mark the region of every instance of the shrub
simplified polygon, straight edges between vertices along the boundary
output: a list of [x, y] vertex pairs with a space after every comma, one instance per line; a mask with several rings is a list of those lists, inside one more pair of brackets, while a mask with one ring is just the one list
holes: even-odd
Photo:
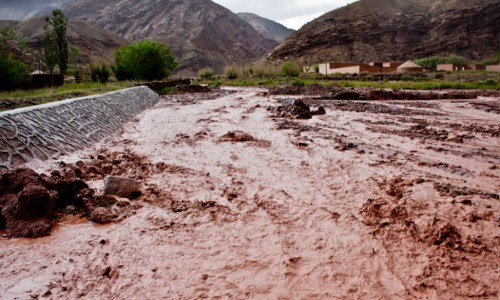
[[286, 61], [282, 66], [282, 75], [286, 77], [298, 77], [301, 71], [299, 66], [295, 63], [290, 61]]
[[21, 61], [14, 58], [10, 55], [4, 55], [0, 54], [0, 90], [13, 90], [21, 87], [23, 83], [29, 81], [30, 75], [27, 68]]
[[234, 66], [228, 66], [224, 68], [224, 76], [229, 80], [233, 80], [238, 78], [238, 71], [236, 67]]
[[105, 83], [108, 81], [110, 74], [108, 67], [104, 64], [100, 67], [96, 67], [90, 66], [91, 74], [91, 78], [93, 82], [98, 82]]
[[440, 64], [454, 64], [463, 65], [467, 63], [466, 59], [464, 57], [456, 55], [450, 55], [447, 57], [435, 56], [423, 58], [416, 60], [415, 63], [425, 68], [434, 69], [436, 69], [437, 65]]
[[304, 81], [299, 79], [295, 79], [292, 83], [292, 86], [301, 86], [299, 87], [305, 86], [305, 82]]
[[112, 67], [113, 72], [118, 80], [146, 80], [150, 81], [155, 80], [160, 80], [169, 76], [174, 69], [178, 66], [178, 63], [171, 53], [170, 49], [163, 44], [151, 41], [142, 40], [120, 48], [115, 52], [115, 66]]
[[213, 78], [214, 72], [212, 68], [207, 67], [199, 70], [197, 74], [200, 79], [205, 80], [209, 80]]

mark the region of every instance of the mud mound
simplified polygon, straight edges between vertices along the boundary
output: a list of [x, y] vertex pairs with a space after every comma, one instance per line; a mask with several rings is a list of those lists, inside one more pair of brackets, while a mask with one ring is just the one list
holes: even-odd
[[[104, 156], [100, 156], [93, 164], [86, 164], [79, 162], [75, 165], [61, 163], [61, 169], [52, 171], [50, 176], [40, 175], [30, 169], [16, 169], [5, 173], [0, 176], [0, 186], [1, 190], [0, 197], [0, 229], [5, 229], [7, 237], [26, 237], [35, 238], [48, 235], [58, 217], [67, 213], [85, 216], [90, 216], [90, 220], [100, 223], [110, 222], [119, 219], [127, 214], [129, 203], [123, 200], [118, 200], [110, 195], [103, 196], [95, 195], [95, 191], [89, 188], [87, 184], [82, 178], [91, 178], [102, 177], [106, 172], [123, 174], [131, 171], [129, 167], [118, 168], [119, 163], [118, 156], [108, 164], [102, 162]], [[140, 195], [137, 184], [133, 185], [127, 180], [126, 186], [114, 194], [133, 199]]]
[[256, 141], [256, 139], [252, 136], [242, 131], [231, 131], [223, 135], [219, 140], [219, 141], [224, 142], [245, 142]]

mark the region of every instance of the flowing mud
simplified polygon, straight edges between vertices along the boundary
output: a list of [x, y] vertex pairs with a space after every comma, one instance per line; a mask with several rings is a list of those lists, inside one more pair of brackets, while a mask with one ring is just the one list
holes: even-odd
[[142, 185], [142, 194], [116, 222], [106, 225], [98, 225], [77, 217], [61, 218], [50, 236], [34, 240], [3, 238], [0, 242], [0, 299], [76, 299], [197, 299], [201, 298], [234, 299], [498, 299], [500, 276], [500, 121], [497, 109], [500, 98], [464, 100], [366, 102], [360, 101], [304, 100], [313, 110], [322, 105], [327, 113], [303, 120], [273, 113], [283, 102], [283, 96], [267, 96], [264, 90], [239, 89], [228, 92], [166, 96], [153, 108], [142, 113], [118, 134], [90, 149], [49, 162], [32, 162], [27, 166], [46, 174], [61, 168], [78, 168], [82, 179], [99, 194], [103, 189], [103, 177], [109, 175], [133, 178]]

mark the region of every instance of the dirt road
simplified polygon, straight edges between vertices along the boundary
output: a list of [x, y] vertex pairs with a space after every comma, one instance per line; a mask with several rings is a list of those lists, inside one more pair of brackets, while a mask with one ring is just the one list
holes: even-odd
[[[463, 299], [467, 298], [498, 299], [500, 276], [500, 128], [499, 99], [380, 102], [308, 101], [313, 105], [324, 105], [328, 114], [305, 120], [292, 120], [271, 116], [283, 97], [258, 96], [259, 89], [241, 89], [237, 91], [217, 94], [168, 96], [152, 109], [143, 112], [120, 133], [90, 149], [50, 162], [34, 162], [29, 165], [41, 172], [57, 168], [60, 160], [71, 163], [81, 160], [89, 165], [98, 159], [112, 166], [121, 165], [119, 175], [130, 176], [140, 181], [146, 193], [135, 204], [133, 214], [114, 224], [99, 227], [79, 218], [65, 218], [51, 236], [35, 240], [0, 239], [0, 299], [60, 298], [109, 299], [228, 299]], [[96, 175], [92, 187], [102, 189], [102, 180]]]

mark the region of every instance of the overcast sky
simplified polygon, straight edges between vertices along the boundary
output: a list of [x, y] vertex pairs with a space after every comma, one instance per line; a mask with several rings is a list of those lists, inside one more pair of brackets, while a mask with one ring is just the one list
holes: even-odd
[[303, 25], [327, 12], [354, 2], [357, 0], [211, 0], [229, 9], [235, 13], [244, 12], [250, 12], [258, 15], [278, 22], [289, 28], [298, 29]]

